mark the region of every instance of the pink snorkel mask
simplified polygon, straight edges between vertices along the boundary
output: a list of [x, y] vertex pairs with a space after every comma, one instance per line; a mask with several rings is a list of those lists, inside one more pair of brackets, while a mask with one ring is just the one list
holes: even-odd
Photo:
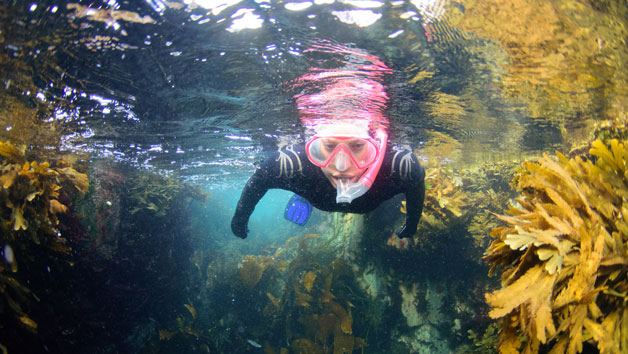
[[333, 163], [335, 168], [340, 171], [347, 170], [351, 163], [359, 169], [366, 169], [357, 181], [353, 182], [347, 178], [337, 178], [337, 203], [350, 203], [355, 199], [365, 194], [371, 187], [380, 169], [384, 157], [388, 137], [385, 130], [381, 129], [376, 131], [375, 138], [356, 136], [315, 135], [306, 145], [306, 150], [309, 160], [318, 167], [325, 168]]

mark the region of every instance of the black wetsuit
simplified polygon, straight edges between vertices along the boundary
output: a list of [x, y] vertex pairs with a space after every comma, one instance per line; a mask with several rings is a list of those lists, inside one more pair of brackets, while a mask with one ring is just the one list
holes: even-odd
[[410, 237], [415, 233], [422, 213], [425, 191], [424, 179], [425, 171], [412, 151], [388, 148], [379, 172], [371, 188], [362, 196], [349, 203], [336, 203], [336, 190], [323, 173], [322, 169], [310, 162], [304, 151], [304, 147], [289, 146], [271, 154], [262, 164], [248, 181], [244, 188], [233, 217], [231, 226], [234, 234], [242, 238], [246, 238], [248, 220], [258, 202], [269, 189], [282, 189], [291, 191], [305, 198], [315, 207], [321, 210], [332, 212], [366, 213], [374, 210], [383, 202], [400, 193], [405, 194], [407, 210], [405, 226], [397, 232], [400, 237]]

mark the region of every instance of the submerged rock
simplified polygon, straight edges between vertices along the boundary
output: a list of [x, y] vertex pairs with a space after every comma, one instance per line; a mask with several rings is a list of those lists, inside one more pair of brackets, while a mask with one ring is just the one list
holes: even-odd
[[407, 347], [407, 352], [423, 354], [447, 354], [452, 352], [447, 341], [443, 338], [437, 328], [430, 324], [423, 324], [407, 335], [399, 335], [396, 340]]

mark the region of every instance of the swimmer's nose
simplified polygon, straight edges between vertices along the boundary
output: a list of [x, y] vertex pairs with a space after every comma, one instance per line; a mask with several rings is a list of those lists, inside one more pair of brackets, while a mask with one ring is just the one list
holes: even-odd
[[350, 160], [345, 151], [339, 151], [335, 158], [335, 166], [338, 171], [343, 172], [349, 169], [350, 165]]

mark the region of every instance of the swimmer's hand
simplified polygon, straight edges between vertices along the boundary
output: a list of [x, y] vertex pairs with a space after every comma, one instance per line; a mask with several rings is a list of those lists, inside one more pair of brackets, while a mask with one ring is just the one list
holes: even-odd
[[396, 233], [397, 235], [400, 239], [405, 238], [409, 238], [411, 239], [414, 235], [416, 231], [416, 229], [414, 230], [410, 229], [404, 224]]
[[244, 239], [246, 238], [248, 233], [248, 229], [247, 225], [249, 221], [245, 219], [234, 215], [232, 219], [231, 226], [232, 231], [234, 235], [240, 238]]

